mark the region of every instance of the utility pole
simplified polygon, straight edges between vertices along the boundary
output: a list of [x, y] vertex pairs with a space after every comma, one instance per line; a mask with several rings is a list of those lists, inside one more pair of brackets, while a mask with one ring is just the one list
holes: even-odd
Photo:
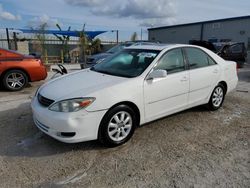
[[17, 49], [17, 39], [16, 32], [13, 32], [13, 36], [15, 48], [16, 51]]
[[141, 42], [142, 40], [142, 34], [143, 32], [141, 27], [141, 29]]
[[79, 37], [81, 47], [81, 51], [82, 51], [80, 54], [80, 61], [83, 61], [83, 64], [81, 64], [81, 68], [84, 69], [87, 67], [87, 63], [86, 52], [86, 48], [87, 48], [86, 44], [88, 41], [88, 40], [85, 34], [85, 30], [86, 24], [84, 23], [82, 31], [80, 34], [80, 39]]
[[9, 31], [7, 27], [6, 29], [6, 33], [7, 39], [8, 47], [9, 51], [11, 49], [9, 35]]
[[113, 30], [110, 32], [116, 32], [116, 42], [118, 45], [119, 41], [119, 30]]
[[119, 31], [117, 29], [116, 34], [117, 45], [119, 42]]

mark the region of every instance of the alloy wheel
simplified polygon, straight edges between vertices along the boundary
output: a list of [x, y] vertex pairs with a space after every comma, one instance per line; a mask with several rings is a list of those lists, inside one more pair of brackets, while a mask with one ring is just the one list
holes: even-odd
[[14, 89], [18, 89], [24, 86], [25, 82], [25, 76], [24, 78], [23, 74], [19, 73], [14, 73], [14, 72], [10, 74], [9, 74], [6, 79], [6, 82], [10, 88]]
[[217, 87], [214, 91], [212, 97], [212, 103], [215, 107], [219, 107], [221, 104], [223, 100], [224, 94], [223, 89], [221, 87]]
[[109, 121], [108, 128], [108, 134], [111, 140], [118, 142], [121, 141], [126, 138], [129, 134], [131, 130], [132, 126], [132, 119], [131, 115], [127, 112], [123, 111], [121, 111], [112, 116], [111, 120]]

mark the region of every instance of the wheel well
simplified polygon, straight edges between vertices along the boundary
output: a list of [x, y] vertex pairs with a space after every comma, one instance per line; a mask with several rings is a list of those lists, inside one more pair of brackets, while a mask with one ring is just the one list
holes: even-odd
[[126, 105], [133, 109], [136, 114], [138, 118], [138, 127], [140, 124], [140, 112], [138, 106], [137, 108], [137, 104], [136, 106], [133, 102], [126, 101], [122, 101], [124, 102], [120, 102], [114, 105], [109, 109], [111, 109], [117, 106], [122, 105]]
[[1, 73], [0, 78], [1, 76], [1, 80], [5, 74], [9, 71], [14, 70], [19, 70], [24, 72], [28, 78], [28, 82], [32, 81], [31, 80], [30, 76], [27, 71], [23, 70], [25, 69], [17, 68], [10, 68], [12, 69], [8, 69]]
[[220, 81], [219, 84], [222, 84], [225, 89], [225, 94], [227, 91], [227, 83], [224, 81]]

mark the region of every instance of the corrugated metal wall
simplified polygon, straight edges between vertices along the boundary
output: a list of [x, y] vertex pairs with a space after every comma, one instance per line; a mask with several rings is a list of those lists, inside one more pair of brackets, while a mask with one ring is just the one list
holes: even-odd
[[[250, 48], [250, 18], [248, 19], [227, 20], [221, 21], [217, 21], [210, 23], [204, 23], [203, 30], [202, 39], [205, 40], [217, 39], [219, 43], [220, 40], [228, 39], [234, 42], [244, 42], [246, 47]], [[190, 40], [201, 40], [202, 23], [191, 25], [182, 26], [178, 26], [174, 27], [157, 29], [153, 30], [149, 30], [149, 40], [154, 40], [159, 41], [165, 43], [189, 43]]]

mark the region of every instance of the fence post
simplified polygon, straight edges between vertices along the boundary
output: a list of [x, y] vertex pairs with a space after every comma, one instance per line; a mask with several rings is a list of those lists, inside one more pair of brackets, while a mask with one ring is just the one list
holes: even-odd
[[62, 48], [61, 50], [61, 62], [63, 65], [64, 61], [64, 56]]
[[48, 64], [48, 58], [47, 49], [45, 49], [45, 63]]
[[17, 49], [18, 51], [17, 47], [18, 49], [17, 44], [17, 39], [16, 32], [13, 32], [14, 46], [16, 51]]
[[7, 39], [8, 47], [9, 51], [11, 49], [9, 35], [9, 31], [7, 27], [6, 29], [6, 33]]

